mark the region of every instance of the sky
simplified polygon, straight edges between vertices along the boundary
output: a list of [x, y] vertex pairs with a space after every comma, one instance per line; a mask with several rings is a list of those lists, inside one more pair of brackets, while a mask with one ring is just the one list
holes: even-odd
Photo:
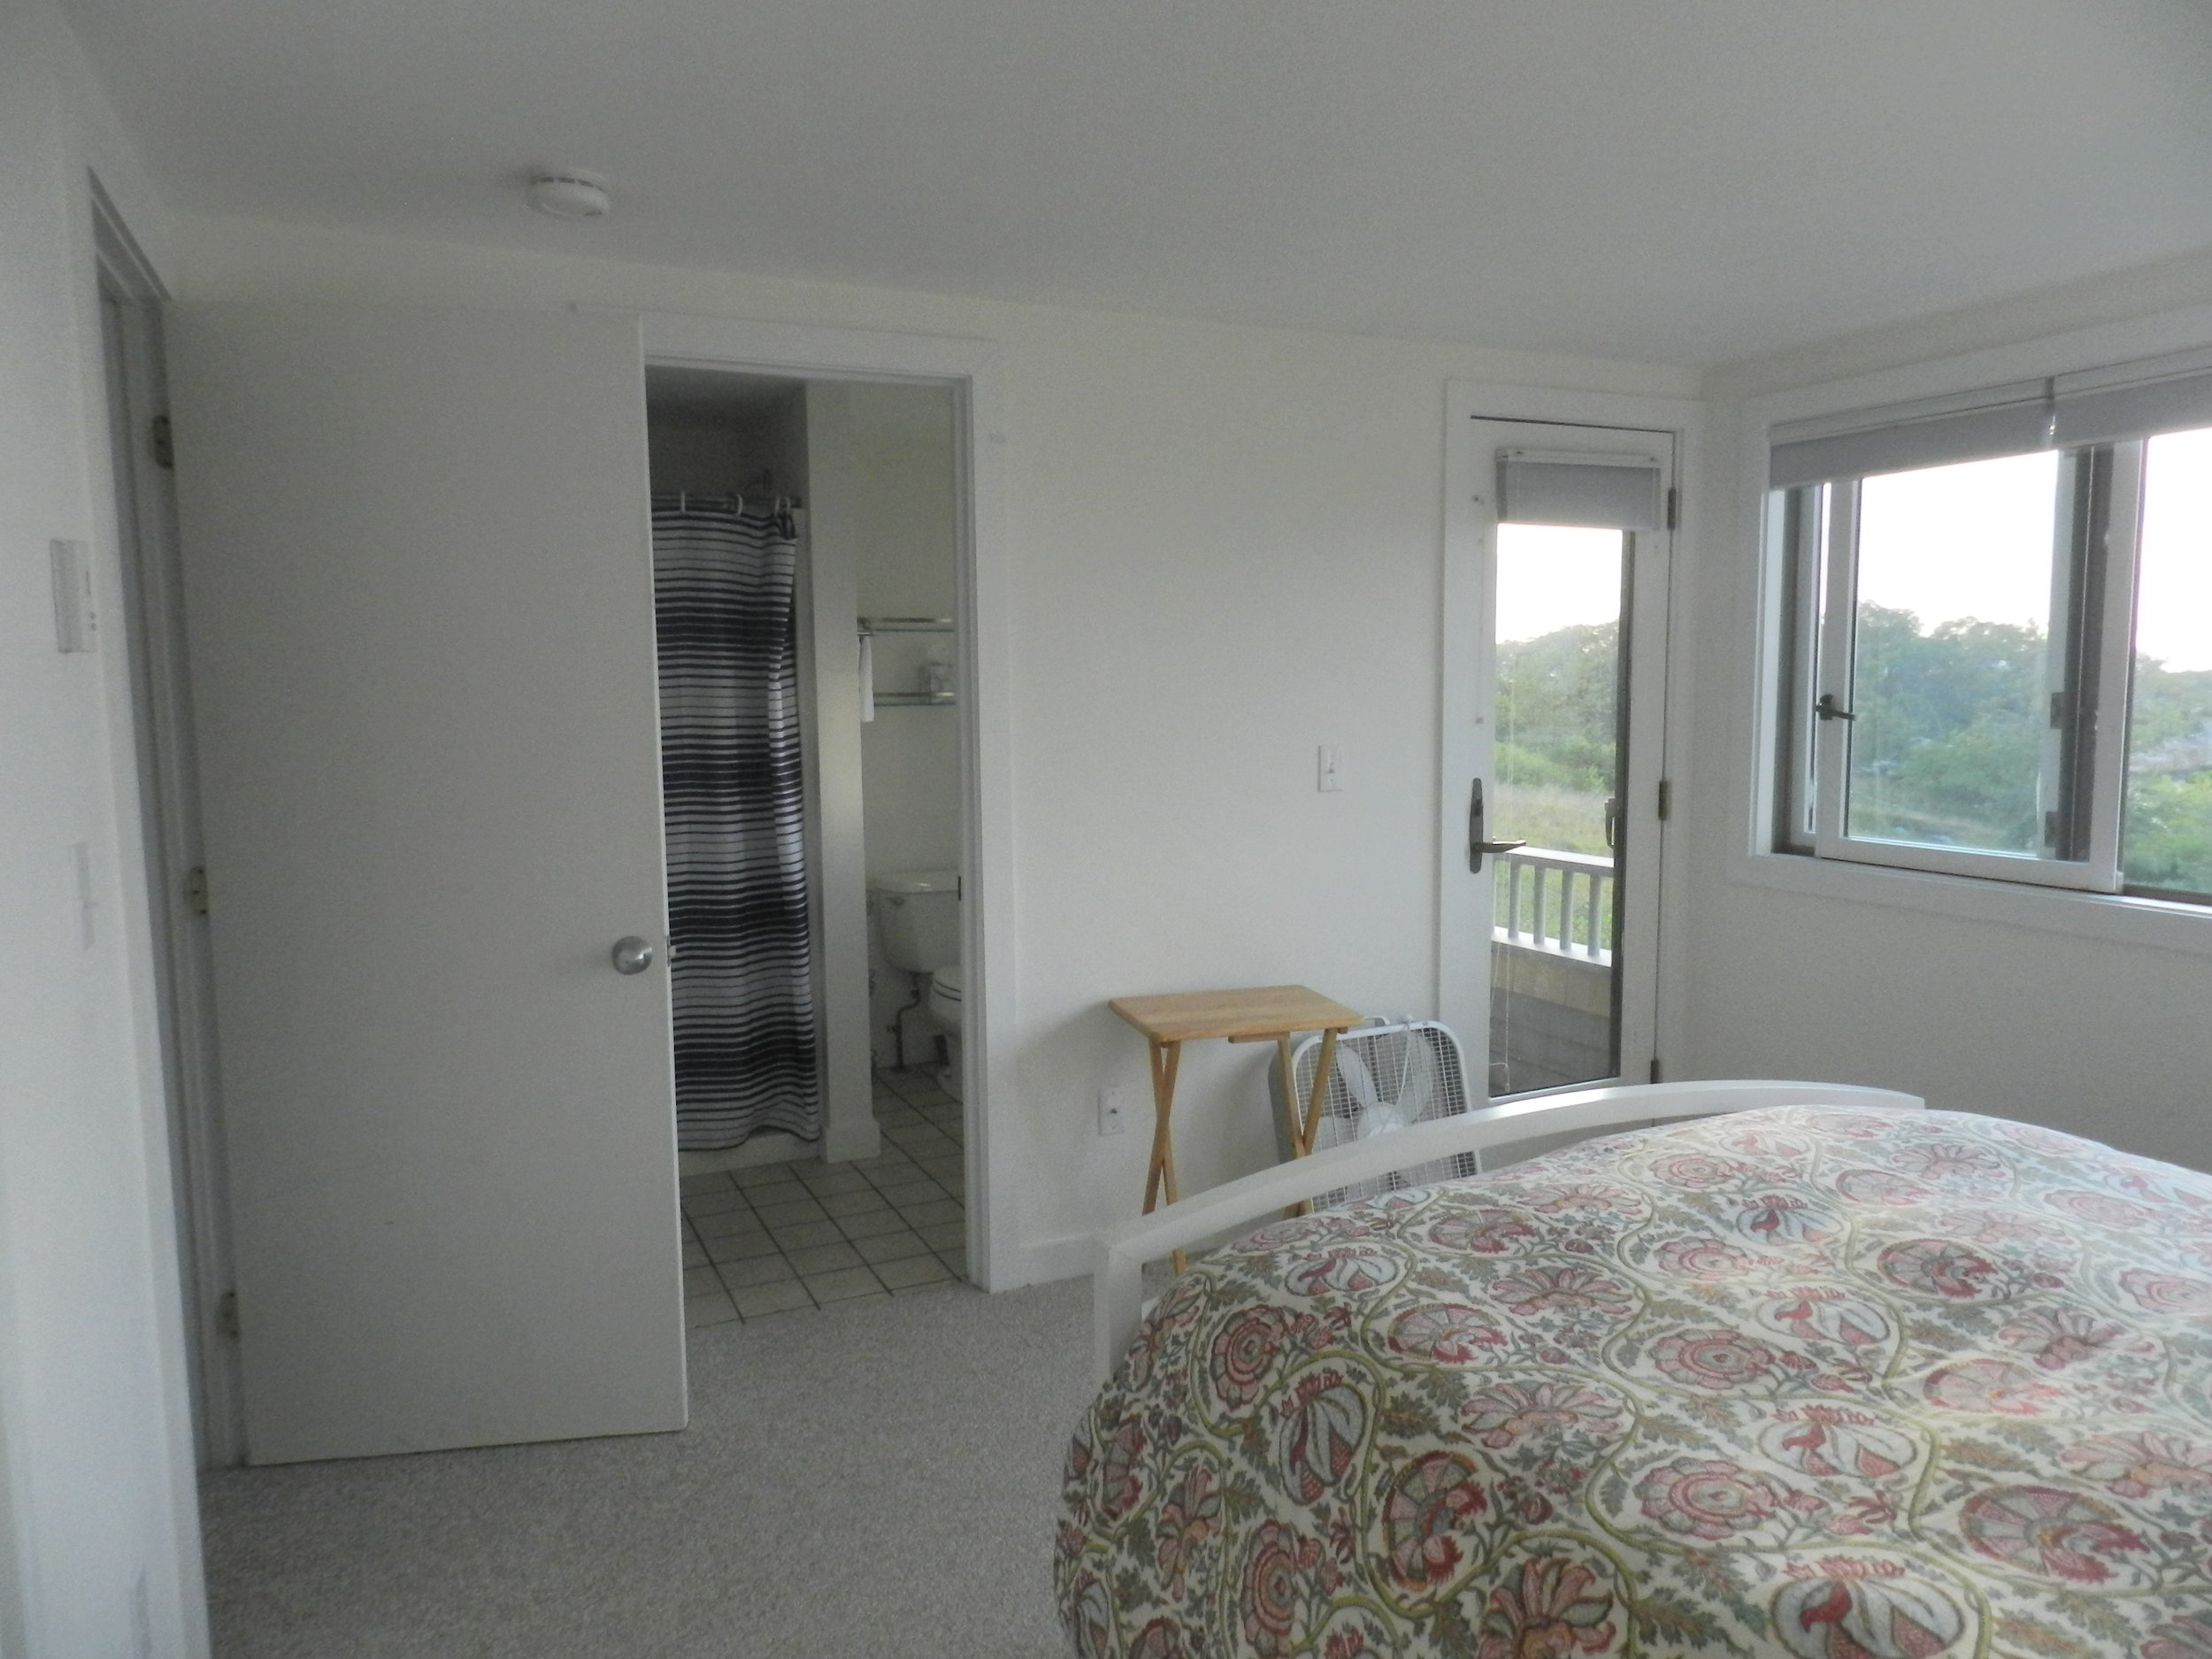
[[1568, 626], [1610, 621], [1618, 618], [1623, 533], [1616, 529], [1503, 524], [1499, 526], [1498, 589], [1498, 637], [1502, 642], [1532, 639]]
[[[1860, 600], [1913, 612], [1927, 629], [1943, 621], [1969, 618], [2048, 626], [2058, 457], [2042, 453], [1871, 478], [1861, 487]], [[2137, 649], [2176, 670], [2212, 670], [2212, 430], [2168, 434], [2151, 441], [2143, 511]]]
[[2139, 652], [2162, 660], [2170, 670], [2212, 669], [2212, 429], [2166, 435], [2151, 441], [2144, 513], [2142, 559], [2139, 580], [2137, 642]]

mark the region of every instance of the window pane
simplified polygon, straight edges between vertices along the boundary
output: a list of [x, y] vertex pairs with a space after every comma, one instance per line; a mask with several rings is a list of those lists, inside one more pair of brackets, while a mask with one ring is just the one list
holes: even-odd
[[1620, 886], [1609, 831], [1624, 764], [1621, 749], [1621, 610], [1629, 537], [1618, 529], [1506, 524], [1498, 532], [1494, 780], [1486, 821], [1489, 836], [1529, 843], [1495, 859], [1492, 954], [1491, 1093], [1502, 1095], [1607, 1078], [1617, 1073], [1615, 941]]
[[1854, 837], [2036, 856], [2044, 855], [2044, 807], [2055, 796], [2049, 695], [2064, 682], [2053, 667], [2051, 622], [2059, 457], [2044, 453], [1870, 477], [1860, 485], [1857, 542], [1858, 588], [1846, 833]]
[[2148, 441], [2138, 585], [2136, 647], [2129, 736], [2128, 783], [2123, 828], [2123, 872], [2128, 886], [2212, 895], [2212, 430], [2162, 435]]
[[1619, 530], [1501, 524], [1497, 563], [1496, 798], [1491, 812], [1494, 836], [1527, 839], [1532, 846], [1585, 854], [1608, 855], [1607, 810], [1616, 787], [1619, 618], [1624, 535]]

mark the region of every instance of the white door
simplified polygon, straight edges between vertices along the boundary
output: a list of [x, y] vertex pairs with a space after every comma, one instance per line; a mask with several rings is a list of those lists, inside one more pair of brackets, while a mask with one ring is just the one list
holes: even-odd
[[1654, 1073], [1665, 631], [1674, 440], [1668, 432], [1478, 419], [1455, 411], [1448, 462], [1439, 955], [1440, 1017], [1461, 1034], [1471, 1070], [1486, 1066], [1492, 1099], [1612, 1080], [1644, 1082]]
[[[686, 1417], [676, 1184], [642, 369], [635, 325], [611, 318], [249, 304], [177, 307], [169, 334], [188, 650], [198, 731], [249, 1458], [269, 1463], [672, 1429]], [[649, 940], [657, 958], [645, 972], [618, 974], [610, 949], [625, 934]]]

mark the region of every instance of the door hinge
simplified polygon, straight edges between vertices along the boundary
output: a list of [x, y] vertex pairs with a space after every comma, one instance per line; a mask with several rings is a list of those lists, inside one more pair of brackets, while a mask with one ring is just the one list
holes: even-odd
[[173, 433], [171, 417], [164, 413], [154, 416], [150, 422], [150, 442], [152, 457], [157, 465], [165, 469], [174, 470]]
[[1671, 532], [1678, 526], [1678, 488], [1670, 486], [1666, 492], [1665, 512], [1665, 527]]
[[241, 1325], [238, 1294], [235, 1290], [223, 1292], [217, 1304], [216, 1322], [220, 1333], [228, 1339], [236, 1340], [241, 1336]]
[[1662, 779], [1657, 785], [1656, 817], [1663, 822], [1671, 818], [1671, 780]]
[[1661, 1063], [1657, 1056], [1654, 1056], [1649, 1062], [1647, 1081], [1652, 1084], [1658, 1084], [1663, 1080]]
[[206, 869], [204, 865], [192, 867], [187, 873], [184, 885], [186, 903], [190, 914], [199, 918], [207, 918], [211, 912], [210, 893]]

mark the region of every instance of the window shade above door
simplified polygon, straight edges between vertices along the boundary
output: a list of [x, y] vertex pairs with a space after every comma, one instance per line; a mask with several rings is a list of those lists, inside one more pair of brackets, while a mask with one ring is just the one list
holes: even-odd
[[1665, 513], [1662, 462], [1647, 455], [1568, 451], [1499, 450], [1499, 520], [1519, 524], [1606, 527], [1634, 531], [1663, 528]]

